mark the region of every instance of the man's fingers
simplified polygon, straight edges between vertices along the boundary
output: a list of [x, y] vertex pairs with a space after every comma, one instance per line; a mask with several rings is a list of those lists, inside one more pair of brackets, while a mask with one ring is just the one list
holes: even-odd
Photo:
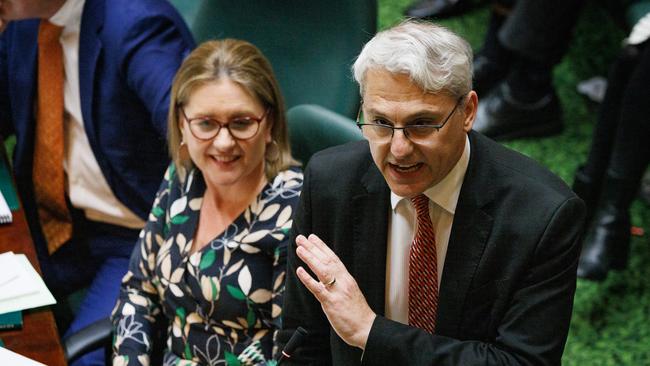
[[297, 267], [296, 273], [301, 282], [305, 285], [310, 292], [316, 297], [319, 302], [322, 302], [322, 296], [324, 289], [324, 285], [312, 278], [306, 270], [302, 267]]
[[306, 238], [302, 235], [298, 236], [296, 241], [299, 245], [309, 249], [319, 260], [331, 270], [334, 271], [338, 271], [341, 263], [338, 257], [329, 247], [326, 243], [321, 240], [318, 236], [314, 234], [310, 234], [308, 238]]
[[321, 240], [318, 236], [314, 234], [310, 234], [308, 240], [326, 255], [329, 256], [336, 257], [338, 258], [335, 253], [331, 250], [327, 244]]
[[298, 245], [308, 249], [316, 256], [320, 258], [324, 258], [327, 256], [325, 252], [321, 249], [320, 245], [319, 245], [311, 240], [311, 237], [315, 235], [311, 234], [309, 238], [306, 237], [302, 235], [300, 235], [296, 238], [296, 242]]
[[298, 256], [314, 273], [317, 277], [319, 281], [331, 281], [330, 274], [327, 273], [327, 268], [313, 252], [309, 249], [305, 247], [300, 246], [295, 250]]

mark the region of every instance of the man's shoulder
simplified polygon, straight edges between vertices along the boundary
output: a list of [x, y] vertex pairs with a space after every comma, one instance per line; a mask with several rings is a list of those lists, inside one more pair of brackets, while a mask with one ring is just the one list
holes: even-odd
[[365, 171], [373, 163], [367, 140], [361, 140], [339, 145], [325, 149], [314, 154], [309, 161], [307, 168], [312, 172], [317, 172], [321, 174], [342, 175], [356, 175]]
[[88, 21], [97, 22], [98, 13], [103, 13], [103, 25], [107, 32], [102, 32], [117, 37], [137, 30], [141, 27], [150, 27], [155, 22], [166, 20], [171, 20], [169, 24], [177, 24], [182, 21], [180, 15], [174, 7], [168, 1], [152, 0], [90, 0], [85, 4], [84, 16], [90, 18]]
[[175, 7], [168, 1], [152, 0], [87, 0], [86, 7], [104, 7], [106, 15], [109, 15], [128, 19], [129, 18], [139, 17], [143, 16], [161, 14], [173, 13], [177, 12]]
[[492, 190], [506, 189], [511, 192], [518, 192], [530, 196], [538, 196], [546, 200], [563, 201], [576, 196], [563, 180], [540, 163], [531, 158], [498, 143], [477, 133], [471, 133], [470, 137], [472, 141], [472, 154], [476, 154], [476, 163], [483, 165], [476, 169], [484, 179], [488, 179]]

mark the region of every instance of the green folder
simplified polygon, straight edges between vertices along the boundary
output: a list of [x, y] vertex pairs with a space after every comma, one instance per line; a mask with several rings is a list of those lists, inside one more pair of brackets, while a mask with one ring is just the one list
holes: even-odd
[[19, 209], [19, 201], [15, 190], [13, 184], [13, 180], [7, 165], [3, 158], [0, 162], [0, 190], [6, 201], [11, 211]]
[[0, 330], [8, 330], [21, 329], [23, 325], [22, 311], [14, 311], [11, 312], [0, 314]]

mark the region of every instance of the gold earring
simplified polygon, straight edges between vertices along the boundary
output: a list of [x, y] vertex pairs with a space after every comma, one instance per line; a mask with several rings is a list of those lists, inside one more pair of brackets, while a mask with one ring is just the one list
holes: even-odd
[[279, 146], [275, 140], [273, 140], [268, 144], [266, 146], [266, 160], [269, 162], [275, 162], [279, 160], [280, 158], [280, 151]]

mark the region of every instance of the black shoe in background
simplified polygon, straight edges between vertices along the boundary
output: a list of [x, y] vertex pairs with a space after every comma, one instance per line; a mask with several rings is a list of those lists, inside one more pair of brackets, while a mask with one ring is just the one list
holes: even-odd
[[560, 104], [554, 89], [552, 89], [538, 100], [533, 102], [521, 102], [514, 98], [507, 82], [501, 82], [485, 98], [480, 99], [476, 118], [472, 129], [496, 140], [507, 140], [519, 138], [552, 136], [561, 133], [563, 129], [562, 114]]
[[620, 270], [626, 268], [630, 250], [630, 219], [629, 208], [636, 195], [639, 183], [638, 179], [620, 178], [616, 177], [610, 169], [604, 179], [600, 202], [592, 223], [590, 224], [585, 237], [576, 275], [581, 278], [596, 281], [603, 281], [610, 270]]
[[597, 212], [593, 222], [588, 229], [585, 237], [581, 254], [577, 270], [577, 277], [599, 282], [604, 280], [610, 270], [621, 270], [626, 268], [630, 250], [630, 223], [628, 215], [623, 215], [610, 209], [607, 211], [601, 211]]
[[421, 19], [432, 18], [443, 18], [461, 14], [469, 9], [472, 4], [472, 0], [420, 0], [410, 5], [404, 13], [408, 17]]

